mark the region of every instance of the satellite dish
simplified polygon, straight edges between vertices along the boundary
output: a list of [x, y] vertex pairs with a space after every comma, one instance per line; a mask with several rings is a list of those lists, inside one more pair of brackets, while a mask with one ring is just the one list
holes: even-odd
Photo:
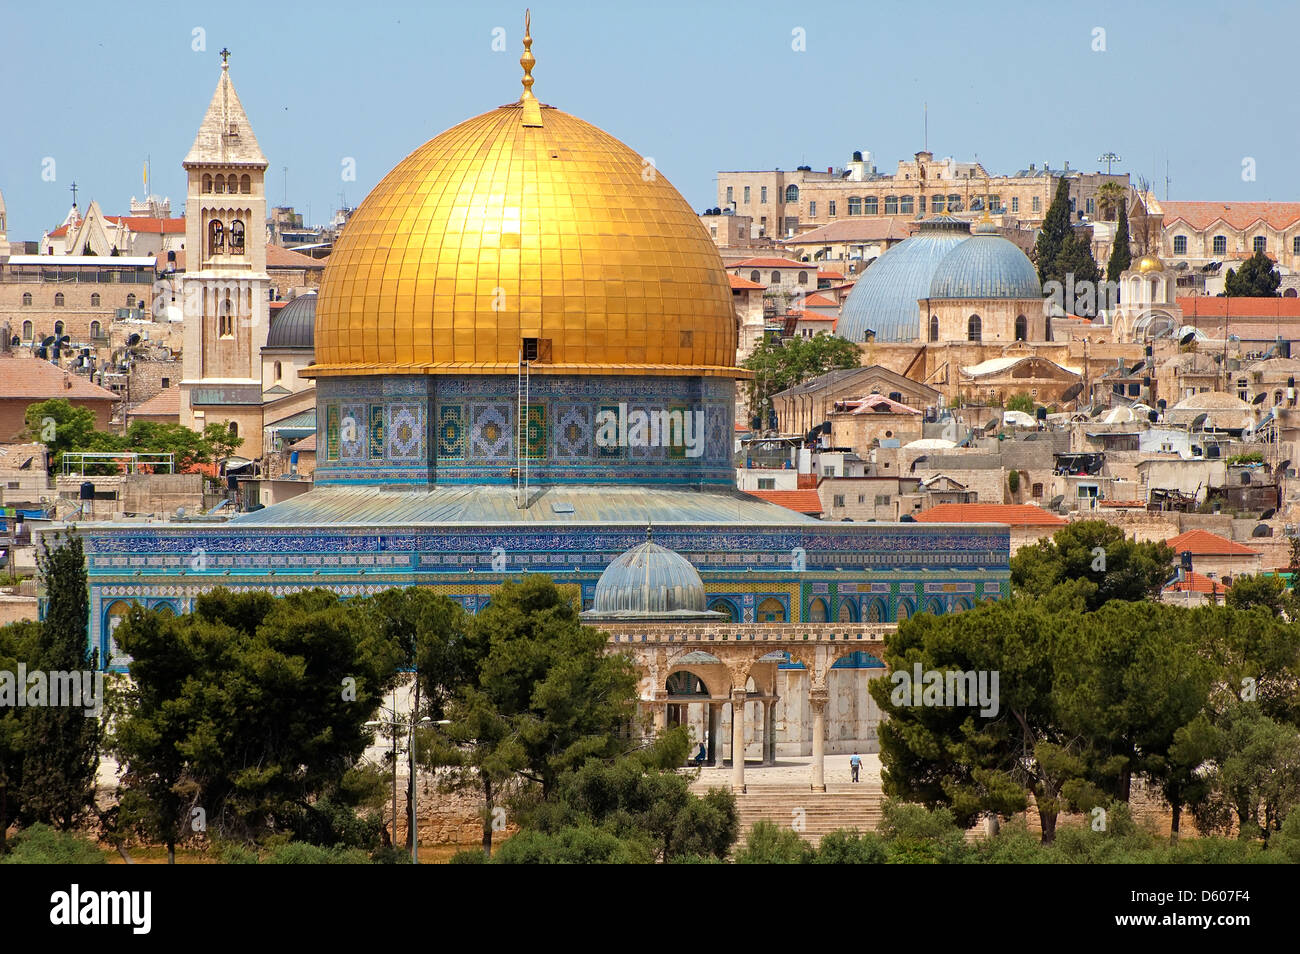
[[1082, 393], [1083, 387], [1082, 382], [1072, 385], [1063, 392], [1060, 398], [1060, 403], [1065, 403], [1076, 399]]
[[133, 347], [139, 344], [141, 340], [140, 334], [131, 334], [128, 338], [126, 343], [128, 347]]
[[1060, 507], [1063, 504], [1065, 497], [1064, 493], [1053, 498], [1049, 505], [1048, 509], [1054, 510]]
[[46, 348], [52, 347], [55, 343], [56, 340], [54, 336], [48, 336], [41, 341], [41, 347]]
[[1208, 419], [1208, 413], [1201, 413], [1191, 423], [1190, 428], [1194, 430], [1195, 429], [1202, 428]]
[[1259, 520], [1269, 520], [1274, 516], [1276, 512], [1276, 508], [1271, 508], [1261, 513]]
[[1179, 339], [1180, 346], [1184, 346], [1193, 342], [1197, 336], [1192, 332], [1188, 332]]
[[1261, 392], [1250, 402], [1254, 405], [1259, 405], [1264, 401], [1266, 397], [1265, 393]]
[[1285, 473], [1289, 467], [1291, 463], [1289, 459], [1282, 462], [1278, 467], [1278, 472]]

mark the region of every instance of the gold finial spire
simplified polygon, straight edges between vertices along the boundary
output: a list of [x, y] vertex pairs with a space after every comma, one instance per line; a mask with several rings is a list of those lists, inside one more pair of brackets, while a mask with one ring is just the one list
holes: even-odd
[[539, 103], [532, 91], [534, 80], [531, 72], [536, 62], [536, 58], [531, 51], [532, 39], [530, 31], [530, 10], [526, 9], [525, 16], [525, 30], [523, 39], [524, 51], [519, 61], [524, 71], [522, 80], [523, 92], [519, 100], [523, 107], [523, 115], [522, 124], [527, 127], [542, 127], [542, 122]]

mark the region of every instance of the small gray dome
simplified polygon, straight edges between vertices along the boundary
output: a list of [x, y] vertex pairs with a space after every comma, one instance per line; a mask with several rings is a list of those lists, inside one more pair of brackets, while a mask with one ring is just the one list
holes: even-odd
[[644, 618], [691, 619], [722, 619], [726, 614], [708, 612], [704, 585], [698, 572], [685, 557], [648, 540], [618, 556], [606, 567], [596, 586], [593, 608], [581, 615], [585, 618], [633, 619]]
[[1035, 267], [1026, 255], [1012, 242], [998, 234], [995, 226], [985, 224], [977, 228], [974, 234], [948, 253], [935, 271], [930, 285], [928, 297], [935, 299], [1025, 299], [1042, 297], [1041, 287]]
[[312, 291], [298, 296], [283, 307], [271, 320], [266, 344], [266, 348], [291, 348], [314, 349], [314, 329], [317, 297], [316, 292]]
[[867, 330], [873, 331], [877, 342], [915, 341], [921, 333], [918, 300], [927, 297], [936, 268], [951, 251], [971, 236], [969, 223], [952, 217], [939, 215], [922, 221], [917, 234], [888, 250], [867, 268], [846, 299], [834, 334], [856, 343], [864, 342]]

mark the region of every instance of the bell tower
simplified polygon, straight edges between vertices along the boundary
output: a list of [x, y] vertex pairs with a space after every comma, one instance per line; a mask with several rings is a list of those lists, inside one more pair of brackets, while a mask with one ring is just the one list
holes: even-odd
[[200, 431], [211, 421], [225, 422], [246, 441], [245, 453], [261, 456], [261, 351], [267, 339], [269, 317], [266, 260], [266, 203], [264, 181], [267, 164], [229, 75], [229, 51], [223, 49], [221, 71], [217, 86], [193, 144], [183, 163], [187, 178], [185, 266], [182, 289], [185, 327], [180, 422]]

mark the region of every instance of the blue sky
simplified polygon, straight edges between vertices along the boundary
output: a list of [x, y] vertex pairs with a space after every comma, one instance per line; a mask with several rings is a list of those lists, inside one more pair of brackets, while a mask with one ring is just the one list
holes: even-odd
[[[839, 166], [856, 149], [870, 150], [882, 171], [922, 147], [922, 102], [929, 102], [929, 146], [936, 155], [979, 160], [998, 173], [1037, 163], [1095, 170], [1097, 156], [1111, 149], [1124, 158], [1118, 169], [1150, 178], [1163, 198], [1167, 161], [1171, 199], [1300, 200], [1294, 49], [1300, 6], [1292, 2], [1174, 3], [825, 2], [812, 5], [760, 2], [581, 3], [532, 2], [538, 98], [608, 130], [655, 163], [698, 210], [715, 204], [716, 170]], [[0, 188], [8, 205], [10, 239], [34, 239], [63, 219], [75, 179], [81, 206], [95, 197], [109, 214], [125, 213], [130, 196], [142, 194], [142, 162], [151, 156], [153, 191], [170, 196], [177, 215], [183, 208], [183, 160], [217, 81], [222, 46], [232, 49], [231, 74], [269, 162], [268, 195], [275, 205], [286, 199], [315, 222], [325, 222], [343, 192], [352, 206], [400, 159], [444, 128], [518, 97], [523, 5], [493, 3], [224, 2], [217, 5], [0, 1], [0, 80], [6, 96], [0, 126]], [[356, 159], [356, 181], [342, 181], [343, 159]], [[506, 52], [493, 52], [493, 30], [505, 29]], [[1244, 158], [1255, 159], [1256, 180], [1242, 181]], [[41, 177], [45, 157], [55, 159], [53, 183]], [[792, 50], [794, 29], [804, 30], [806, 50]], [[195, 51], [194, 28], [205, 30], [206, 51]], [[1105, 51], [1093, 51], [1097, 29], [1104, 30]]]

